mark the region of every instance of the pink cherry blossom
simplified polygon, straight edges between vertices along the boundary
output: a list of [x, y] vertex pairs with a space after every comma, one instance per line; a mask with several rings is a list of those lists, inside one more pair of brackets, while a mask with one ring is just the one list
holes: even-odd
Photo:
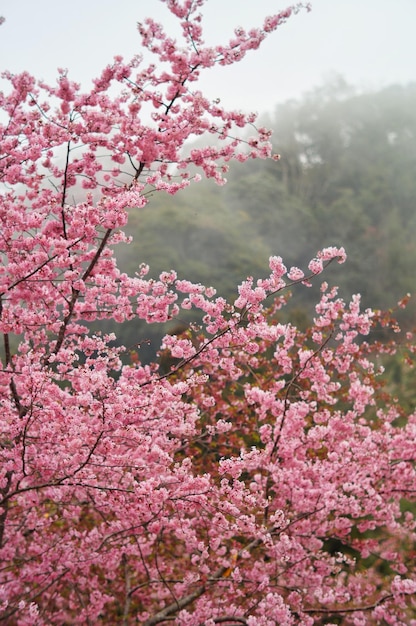
[[[10, 625], [83, 624], [243, 624], [253, 626], [335, 623], [403, 626], [414, 623], [415, 461], [416, 413], [409, 414], [382, 388], [379, 352], [394, 353], [397, 345], [372, 343], [372, 331], [378, 323], [400, 332], [390, 316], [362, 309], [358, 294], [346, 303], [335, 288], [323, 282], [314, 320], [305, 332], [281, 318], [288, 288], [306, 286], [332, 262], [345, 262], [344, 248], [330, 247], [318, 252], [307, 268], [287, 267], [277, 254], [270, 257], [268, 277], [248, 277], [237, 289], [233, 303], [216, 296], [215, 289], [180, 278], [169, 267], [154, 279], [143, 263], [131, 277], [119, 270], [114, 252], [116, 244], [129, 241], [123, 231], [131, 212], [143, 209], [153, 192], [174, 194], [206, 175], [223, 185], [229, 162], [272, 157], [269, 130], [260, 127], [252, 136], [256, 115], [226, 110], [197, 91], [197, 80], [206, 69], [239, 61], [304, 5], [298, 4], [265, 19], [259, 28], [237, 29], [230, 41], [214, 48], [203, 42], [202, 0], [163, 0], [179, 25], [179, 43], [151, 18], [137, 26], [143, 47], [155, 58], [149, 65], [139, 55], [127, 62], [117, 55], [94, 80], [91, 92], [84, 93], [63, 69], [53, 87], [27, 74], [2, 73], [6, 88], [0, 96], [0, 247], [0, 330], [3, 337], [0, 374], [0, 620]], [[115, 335], [90, 331], [90, 321], [144, 319], [150, 324], [174, 319], [193, 307], [203, 321], [181, 334], [164, 336], [160, 351], [174, 364], [163, 371], [158, 363], [144, 364], [124, 347], [115, 347]], [[402, 345], [414, 354], [413, 334]], [[190, 150], [190, 139], [208, 139]]]

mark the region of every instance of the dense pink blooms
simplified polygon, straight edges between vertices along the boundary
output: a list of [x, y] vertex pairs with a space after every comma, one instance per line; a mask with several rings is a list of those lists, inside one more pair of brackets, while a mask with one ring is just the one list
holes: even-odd
[[[194, 88], [203, 69], [237, 62], [301, 7], [297, 5], [265, 20], [262, 29], [238, 30], [226, 46], [206, 47], [202, 39], [201, 0], [164, 0], [180, 25], [183, 41], [181, 46], [150, 18], [138, 26], [143, 46], [156, 56], [156, 65], [145, 65], [138, 56], [126, 63], [119, 56], [95, 79], [92, 93], [83, 93], [62, 69], [54, 86], [39, 83], [27, 73], [2, 75], [10, 87], [1, 95], [0, 138], [0, 331], [3, 337], [0, 382], [0, 621], [11, 625], [82, 624], [240, 624], [254, 626], [336, 623], [415, 625], [414, 519], [416, 418], [380, 392], [370, 333], [380, 315], [361, 308], [358, 295], [347, 304], [324, 282], [311, 329], [302, 331], [281, 319], [287, 286], [307, 284], [332, 261], [344, 262], [345, 250], [330, 247], [317, 253], [307, 269], [287, 269], [279, 255], [270, 257], [270, 276], [244, 280], [233, 303], [216, 296], [215, 289], [181, 279], [170, 269], [155, 279], [148, 278], [149, 267], [139, 264], [133, 277], [118, 270], [113, 247], [128, 240], [122, 231], [130, 211], [141, 211], [153, 190], [175, 193], [202, 174], [223, 183], [228, 161], [272, 157], [267, 128], [246, 140], [245, 129], [255, 121], [254, 115], [224, 110]], [[95, 320], [165, 322], [192, 308], [201, 312], [202, 325], [163, 339], [161, 351], [173, 364], [167, 371], [126, 358], [125, 348], [114, 347], [114, 336], [90, 332], [88, 323]], [[187, 140], [211, 134], [219, 143], [189, 150]]]

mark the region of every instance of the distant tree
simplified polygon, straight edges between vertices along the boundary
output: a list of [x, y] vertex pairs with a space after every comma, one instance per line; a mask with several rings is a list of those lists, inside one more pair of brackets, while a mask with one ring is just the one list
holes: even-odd
[[[292, 177], [286, 187], [302, 207], [291, 220], [299, 223], [300, 237], [307, 241], [303, 254], [310, 254], [318, 248], [327, 245], [342, 245], [347, 247], [350, 261], [348, 269], [341, 278], [343, 291], [350, 294], [357, 290], [361, 292], [367, 306], [388, 307], [414, 287], [414, 267], [416, 260], [416, 250], [413, 242], [416, 235], [415, 205], [416, 183], [413, 175], [416, 165], [415, 137], [416, 133], [416, 85], [392, 86], [377, 91], [359, 92], [346, 84], [340, 77], [308, 94], [299, 101], [278, 106], [271, 126], [274, 130], [274, 141], [283, 155], [280, 167], [263, 166], [279, 183], [287, 178], [285, 172], [289, 167]], [[286, 207], [285, 194], [276, 194], [275, 208]], [[415, 310], [412, 305], [407, 312], [407, 324], [413, 324]], [[285, 254], [291, 253], [281, 246]], [[278, 229], [269, 228], [272, 234]]]
[[[172, 269], [148, 279], [148, 267], [138, 264], [134, 277], [118, 271], [112, 247], [123, 241], [128, 209], [141, 210], [153, 189], [173, 194], [190, 183], [192, 166], [220, 183], [229, 161], [271, 157], [268, 130], [259, 128], [255, 139], [239, 140], [237, 131], [255, 123], [255, 116], [226, 111], [193, 89], [202, 69], [237, 62], [291, 15], [293, 8], [266, 19], [261, 29], [237, 32], [228, 44], [209, 49], [203, 45], [199, 11], [203, 0], [165, 2], [182, 27], [184, 48], [151, 19], [139, 26], [143, 46], [158, 57], [159, 65], [142, 66], [139, 56], [127, 64], [117, 56], [85, 94], [61, 71], [56, 87], [36, 82], [28, 73], [3, 75], [11, 87], [1, 94], [0, 221], [1, 234], [0, 321], [4, 348], [0, 376], [0, 621], [12, 625], [174, 623], [186, 625], [415, 624], [414, 519], [416, 415], [406, 413], [380, 389], [379, 372], [370, 357], [380, 346], [363, 342], [378, 317], [385, 326], [394, 322], [361, 308], [358, 295], [347, 305], [324, 283], [313, 326], [305, 332], [278, 320], [287, 287], [310, 283], [332, 260], [345, 261], [343, 248], [325, 248], [310, 262], [306, 274], [295, 266], [288, 271], [279, 256], [271, 256], [269, 277], [244, 280], [234, 303], [216, 296], [213, 289], [178, 278]], [[143, 366], [133, 353], [130, 364], [123, 366], [112, 335], [89, 333], [86, 323], [96, 320], [124, 321], [137, 317], [150, 324], [173, 319], [193, 307], [204, 315], [201, 327], [165, 337], [161, 348], [172, 358], [171, 370], [162, 373], [155, 364]], [[207, 133], [220, 137], [220, 146], [183, 151], [187, 139]], [[114, 162], [108, 172], [102, 167], [103, 154]]]

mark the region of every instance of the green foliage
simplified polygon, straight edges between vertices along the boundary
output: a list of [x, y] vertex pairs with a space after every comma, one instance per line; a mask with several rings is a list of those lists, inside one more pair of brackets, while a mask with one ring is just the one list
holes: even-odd
[[[149, 263], [151, 275], [156, 276], [163, 270], [175, 269], [181, 277], [214, 286], [219, 295], [232, 297], [238, 284], [250, 274], [256, 278], [266, 273], [269, 255], [281, 255], [287, 263], [302, 266], [317, 250], [330, 245], [343, 245], [348, 252], [348, 263], [341, 268], [333, 266], [326, 275], [327, 281], [340, 285], [342, 297], [348, 298], [352, 293], [362, 293], [364, 306], [375, 308], [389, 308], [415, 287], [416, 241], [416, 85], [389, 87], [378, 92], [358, 93], [340, 78], [306, 95], [302, 101], [292, 101], [277, 107], [273, 116], [263, 123], [274, 129], [274, 149], [282, 155], [281, 161], [255, 161], [235, 165], [228, 174], [228, 185], [219, 188], [211, 181], [201, 181], [176, 195], [154, 194], [145, 208], [131, 211], [129, 232], [134, 235], [134, 243], [129, 246], [120, 246], [119, 259], [125, 271], [134, 272], [143, 263]], [[122, 329], [121, 340], [131, 347], [143, 340], [140, 356], [146, 360], [155, 351], [162, 333], [174, 327], [152, 329], [154, 336], [143, 335], [144, 329], [136, 323]], [[313, 315], [312, 303], [316, 300], [315, 286], [310, 292], [303, 290], [293, 298], [292, 309]], [[416, 310], [412, 301], [400, 320], [408, 329], [412, 324]]]

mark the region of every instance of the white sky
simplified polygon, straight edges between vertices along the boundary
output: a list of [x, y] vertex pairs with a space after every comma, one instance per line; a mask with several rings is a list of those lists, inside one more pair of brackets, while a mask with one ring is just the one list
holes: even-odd
[[[416, 80], [416, 0], [312, 0], [312, 11], [295, 15], [265, 42], [262, 49], [255, 51], [240, 63], [230, 68], [216, 68], [208, 71], [201, 85], [207, 96], [213, 99], [219, 97], [224, 106], [261, 112], [272, 111], [277, 103], [292, 98], [297, 98], [335, 73], [339, 73], [349, 82], [360, 88], [376, 88], [395, 83], [408, 83]], [[0, 12], [7, 20], [0, 28], [0, 68], [15, 72], [27, 70], [38, 77], [54, 83], [57, 67], [69, 68], [70, 77], [88, 87], [90, 81], [117, 53], [127, 58], [140, 51], [140, 40], [135, 24], [150, 15], [165, 25], [171, 34], [173, 22], [164, 4], [156, 0], [0, 0]], [[275, 0], [207, 0], [204, 11], [207, 43], [224, 43], [231, 37], [236, 26], [248, 27], [261, 25], [264, 17], [286, 7], [290, 2]]]

